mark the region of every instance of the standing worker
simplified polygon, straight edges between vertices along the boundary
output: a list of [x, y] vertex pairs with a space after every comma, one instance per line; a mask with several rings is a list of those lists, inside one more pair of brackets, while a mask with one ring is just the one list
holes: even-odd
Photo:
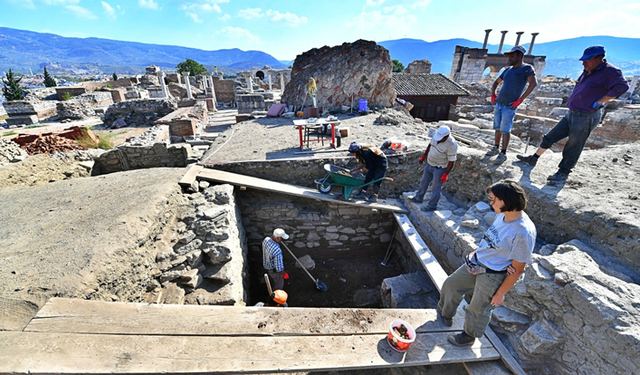
[[279, 243], [284, 239], [288, 239], [289, 237], [284, 230], [280, 228], [275, 228], [271, 237], [265, 237], [262, 243], [263, 257], [263, 266], [267, 272], [274, 290], [282, 290], [284, 287], [284, 279], [289, 275], [284, 271], [284, 267], [282, 253]]
[[440, 198], [442, 186], [448, 180], [448, 176], [453, 167], [457, 157], [457, 142], [450, 133], [450, 128], [444, 124], [438, 128], [425, 152], [419, 160], [419, 163], [423, 163], [426, 158], [427, 164], [424, 169], [419, 188], [415, 195], [411, 200], [422, 204], [426, 191], [433, 180], [433, 184], [431, 197], [426, 207], [422, 208], [423, 211], [435, 211]]
[[568, 139], [563, 150], [558, 172], [546, 179], [552, 182], [561, 182], [566, 180], [579, 158], [588, 138], [593, 130], [601, 121], [604, 103], [620, 96], [629, 89], [629, 85], [623, 76], [621, 70], [604, 59], [605, 51], [604, 46], [592, 46], [585, 49], [581, 59], [584, 69], [581, 75], [578, 79], [575, 87], [567, 102], [567, 106], [571, 111], [562, 119], [545, 135], [538, 149], [534, 154], [529, 156], [517, 155], [518, 159], [531, 165], [535, 166], [540, 156], [555, 143], [568, 136]]
[[524, 271], [525, 265], [532, 263], [532, 256], [537, 234], [535, 226], [524, 211], [527, 201], [525, 190], [515, 181], [504, 180], [492, 185], [487, 190], [491, 200], [490, 204], [497, 214], [492, 225], [485, 233], [477, 249], [465, 257], [465, 263], [445, 280], [437, 307], [438, 314], [446, 326], [452, 326], [452, 319], [464, 297], [469, 303], [465, 308], [464, 332], [448, 337], [449, 341], [456, 346], [472, 345], [476, 338], [482, 337], [491, 319], [492, 310], [503, 303], [506, 294], [513, 286]]
[[[510, 138], [510, 133], [513, 125], [513, 121], [517, 108], [529, 95], [535, 88], [537, 84], [534, 68], [530, 65], [523, 62], [523, 58], [526, 51], [522, 46], [516, 45], [511, 50], [503, 53], [508, 56], [509, 67], [503, 71], [493, 84], [491, 90], [491, 103], [495, 105], [493, 127], [495, 131], [494, 146], [487, 154], [487, 156], [499, 155], [494, 161], [495, 164], [500, 164], [507, 160], [506, 154]], [[503, 84], [498, 95], [495, 94], [497, 88], [500, 83], [504, 83]], [[527, 83], [529, 84], [527, 88], [523, 93], [524, 88]], [[500, 150], [500, 141], [502, 137], [502, 146]]]
[[[349, 153], [355, 157], [358, 164], [357, 168], [351, 170], [351, 174], [357, 174], [366, 171], [364, 183], [365, 185], [374, 180], [382, 179], [385, 176], [388, 165], [386, 156], [381, 150], [374, 146], [370, 145], [362, 145], [356, 142], [352, 142], [348, 148]], [[377, 202], [382, 180], [373, 184], [365, 186], [361, 192], [359, 198], [365, 198], [370, 202]]]

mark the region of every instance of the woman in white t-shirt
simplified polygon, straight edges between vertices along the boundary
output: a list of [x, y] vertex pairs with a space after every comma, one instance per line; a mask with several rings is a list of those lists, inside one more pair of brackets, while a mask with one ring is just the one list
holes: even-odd
[[504, 302], [505, 294], [510, 290], [524, 270], [526, 264], [531, 264], [533, 251], [537, 234], [535, 226], [524, 211], [527, 203], [526, 195], [521, 185], [514, 181], [504, 180], [486, 188], [491, 200], [490, 204], [497, 214], [493, 223], [484, 235], [477, 249], [465, 257], [465, 263], [444, 281], [438, 306], [438, 312], [446, 325], [451, 326], [453, 317], [463, 298], [469, 303], [465, 308], [464, 332], [448, 337], [451, 343], [458, 346], [472, 345], [476, 339], [483, 335], [490, 321], [492, 310]]

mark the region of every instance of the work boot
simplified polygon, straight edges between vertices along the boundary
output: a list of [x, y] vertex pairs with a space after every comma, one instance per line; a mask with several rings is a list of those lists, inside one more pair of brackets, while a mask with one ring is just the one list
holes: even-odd
[[378, 200], [378, 194], [374, 194], [376, 193], [373, 194], [367, 198], [368, 202], [377, 202]]
[[547, 180], [551, 182], [561, 182], [566, 181], [567, 177], [568, 179], [568, 175], [567, 173], [563, 173], [559, 171], [555, 173], [555, 174], [548, 177]]
[[367, 198], [365, 190], [362, 190], [357, 194], [352, 195], [352, 196], [354, 199], [358, 199], [363, 200]]
[[437, 208], [436, 206], [432, 206], [428, 205], [423, 207], [420, 209], [424, 212], [431, 212], [436, 210]]
[[516, 155], [517, 159], [519, 159], [519, 161], [521, 161], [531, 165], [531, 166], [535, 166], [538, 160], [538, 158], [537, 158], [532, 155], [528, 156], [522, 155]]
[[493, 164], [501, 164], [507, 160], [507, 158], [506, 154], [500, 153], [499, 153], [497, 157], [493, 162]]
[[419, 197], [417, 195], [410, 198], [410, 201], [417, 203], [423, 203], [423, 198]]
[[485, 154], [487, 155], [485, 156], [494, 156], [498, 154], [499, 152], [499, 148], [496, 146], [495, 146]]
[[463, 331], [464, 332], [462, 332], [458, 334], [449, 336], [448, 339], [453, 345], [458, 346], [465, 346], [472, 345], [475, 341], [475, 337], [470, 336]]

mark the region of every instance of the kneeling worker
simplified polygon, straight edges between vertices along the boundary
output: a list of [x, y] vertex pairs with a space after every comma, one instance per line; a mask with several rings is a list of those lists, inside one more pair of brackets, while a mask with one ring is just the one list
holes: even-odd
[[382, 180], [386, 173], [388, 166], [386, 155], [381, 150], [374, 146], [370, 145], [362, 145], [356, 142], [352, 142], [348, 148], [349, 153], [355, 157], [358, 164], [357, 168], [351, 170], [351, 174], [357, 174], [361, 172], [366, 171], [364, 183], [365, 185], [374, 180], [380, 180], [371, 185], [368, 185], [363, 188], [360, 197], [366, 197], [369, 202], [377, 202]]

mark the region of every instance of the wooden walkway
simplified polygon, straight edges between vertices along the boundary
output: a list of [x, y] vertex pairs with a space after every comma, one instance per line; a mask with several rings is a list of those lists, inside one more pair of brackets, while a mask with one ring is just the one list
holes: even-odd
[[[462, 321], [456, 321], [453, 327], [447, 327], [437, 321], [435, 311], [422, 309], [335, 309], [161, 305], [76, 300], [52, 297], [22, 332], [0, 332], [0, 374], [59, 374], [104, 373], [127, 374], [156, 373], [266, 373], [299, 371], [364, 369], [427, 365], [438, 363], [496, 360], [501, 356], [486, 338], [479, 339], [472, 347], [459, 348], [450, 344], [446, 338], [453, 331], [460, 331]], [[386, 341], [390, 322], [401, 318], [417, 329], [417, 339], [405, 353], [395, 352]]]
[[408, 213], [401, 203], [395, 199], [384, 200], [382, 199], [375, 203], [371, 203], [364, 201], [346, 201], [337, 199], [337, 195], [320, 193], [317, 189], [306, 187], [276, 182], [259, 178], [198, 166], [194, 166], [189, 169], [180, 182], [181, 186], [190, 186], [196, 179], [200, 180], [213, 181], [221, 183], [227, 183], [242, 187], [284, 194], [324, 201], [340, 204], [351, 205], [400, 213]]

